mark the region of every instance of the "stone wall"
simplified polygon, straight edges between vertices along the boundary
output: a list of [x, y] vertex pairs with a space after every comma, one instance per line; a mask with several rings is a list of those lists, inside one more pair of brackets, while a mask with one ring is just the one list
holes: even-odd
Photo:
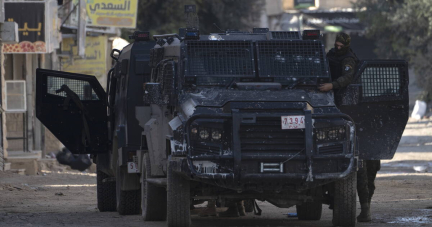
[[61, 150], [64, 146], [46, 127], [45, 130], [45, 142], [44, 153], [46, 154], [50, 154], [48, 153], [52, 152], [56, 153]]
[[[7, 136], [8, 138], [13, 137], [23, 137], [23, 118], [24, 114], [22, 113], [6, 113], [6, 128]], [[8, 151], [24, 151], [23, 144], [23, 140], [21, 139], [13, 140], [9, 139], [8, 142]]]

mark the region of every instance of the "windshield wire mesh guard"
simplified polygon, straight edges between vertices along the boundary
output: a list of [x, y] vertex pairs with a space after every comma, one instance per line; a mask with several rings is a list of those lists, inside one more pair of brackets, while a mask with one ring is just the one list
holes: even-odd
[[185, 74], [187, 76], [206, 76], [210, 75], [217, 76], [254, 76], [253, 50], [251, 41], [189, 41], [186, 43], [187, 49], [187, 66]]
[[71, 90], [77, 94], [80, 100], [99, 100], [98, 96], [96, 94], [93, 90], [89, 82], [85, 81], [65, 78], [48, 76], [47, 79], [48, 83], [47, 88], [47, 93], [53, 95], [59, 96], [62, 97], [66, 97], [66, 93], [64, 91], [57, 93], [56, 94], [56, 90], [60, 89], [63, 84], [67, 85]]
[[315, 41], [291, 40], [293, 41], [258, 41], [257, 45], [259, 72], [260, 77], [305, 77], [328, 77], [328, 71], [325, 59], [324, 58], [324, 50], [321, 42]]
[[373, 65], [366, 68], [363, 72], [361, 76], [361, 83], [363, 87], [363, 96], [367, 97], [386, 96], [400, 96], [400, 90], [401, 86], [399, 69], [396, 65], [392, 67], [388, 65], [383, 64], [381, 65]]
[[285, 39], [294, 40], [299, 40], [301, 39], [300, 34], [300, 32], [296, 31], [273, 31], [268, 33], [268, 35], [270, 35], [269, 39], [274, 40], [282, 40], [280, 39], [287, 40]]

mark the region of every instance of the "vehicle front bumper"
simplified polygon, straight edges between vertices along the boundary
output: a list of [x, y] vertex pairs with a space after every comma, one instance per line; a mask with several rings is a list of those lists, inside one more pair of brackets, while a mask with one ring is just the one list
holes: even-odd
[[[183, 129], [184, 133], [187, 151], [186, 159], [187, 167], [182, 163], [178, 163], [178, 171], [185, 172], [195, 178], [208, 179], [221, 179], [243, 181], [252, 180], [281, 179], [299, 179], [311, 183], [314, 179], [319, 180], [335, 180], [343, 178], [357, 170], [357, 165], [358, 159], [355, 152], [355, 129], [354, 121], [347, 115], [339, 113], [325, 114], [312, 114], [310, 110], [305, 110], [305, 148], [303, 154], [290, 154], [286, 153], [274, 154], [257, 154], [253, 155], [247, 154], [242, 154], [240, 141], [238, 133], [242, 118], [251, 115], [242, 113], [224, 114], [201, 114], [195, 115], [188, 119]], [[232, 155], [204, 155], [194, 156], [190, 150], [191, 139], [189, 134], [191, 123], [198, 119], [232, 119], [233, 125], [233, 150]], [[343, 154], [323, 155], [316, 154], [314, 150], [313, 133], [313, 119], [330, 119], [332, 118], [340, 118], [344, 119], [350, 128], [349, 141], [349, 151]], [[308, 169], [307, 173], [245, 173], [241, 171], [241, 165], [242, 161], [255, 160], [271, 160], [301, 160], [305, 162]], [[228, 173], [202, 173], [197, 171], [193, 165], [193, 161], [201, 161], [224, 160], [234, 160], [234, 167], [232, 172]], [[321, 173], [314, 173], [313, 165], [314, 161], [325, 160], [331, 160], [333, 159], [344, 159], [349, 160], [349, 164], [345, 170], [339, 172]], [[280, 117], [280, 114], [269, 114], [265, 113], [258, 116], [271, 117]], [[182, 161], [182, 158], [176, 160]]]

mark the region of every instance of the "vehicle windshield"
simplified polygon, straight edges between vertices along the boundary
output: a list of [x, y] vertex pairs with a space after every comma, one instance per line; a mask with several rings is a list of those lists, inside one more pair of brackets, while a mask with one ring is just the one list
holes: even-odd
[[300, 81], [310, 81], [329, 77], [328, 68], [325, 58], [324, 49], [320, 40], [278, 40], [242, 41], [238, 40], [234, 41], [221, 40], [223, 41], [188, 41], [186, 44], [186, 57], [185, 77], [195, 77], [196, 85], [209, 86], [228, 86], [234, 82], [242, 81], [247, 82], [257, 81], [264, 82], [278, 82], [289, 87], [297, 85]]

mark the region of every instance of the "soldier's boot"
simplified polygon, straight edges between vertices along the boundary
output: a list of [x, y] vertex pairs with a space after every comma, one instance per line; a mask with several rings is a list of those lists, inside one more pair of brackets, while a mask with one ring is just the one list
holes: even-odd
[[237, 201], [237, 206], [239, 215], [242, 216], [246, 216], [246, 213], [244, 205], [244, 201], [239, 201], [238, 203]]
[[371, 220], [370, 208], [370, 204], [368, 203], [363, 203], [365, 204], [361, 204], [361, 212], [359, 216], [357, 217], [357, 221], [360, 222], [370, 222]]
[[213, 200], [209, 201], [208, 200], [208, 204], [207, 206], [204, 210], [200, 211], [199, 216], [202, 217], [215, 216], [217, 215], [216, 208], [216, 202]]
[[200, 211], [199, 216], [202, 217], [215, 216], [217, 215], [216, 208], [217, 207], [206, 207], [204, 210]]
[[219, 213], [219, 217], [239, 217], [240, 215], [238, 209], [237, 203], [232, 203], [232, 205], [230, 205], [226, 211]]

